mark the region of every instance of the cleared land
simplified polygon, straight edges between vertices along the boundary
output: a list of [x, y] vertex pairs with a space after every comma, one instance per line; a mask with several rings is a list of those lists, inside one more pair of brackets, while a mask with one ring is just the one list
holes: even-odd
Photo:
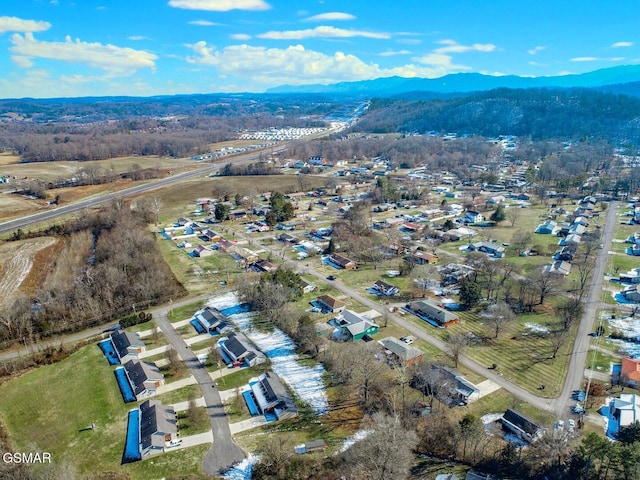
[[29, 274], [33, 265], [34, 259], [38, 252], [56, 243], [56, 239], [49, 237], [42, 237], [38, 238], [12, 242], [0, 243], [0, 291], [2, 294], [0, 297], [0, 305], [9, 303], [14, 297], [20, 287]]

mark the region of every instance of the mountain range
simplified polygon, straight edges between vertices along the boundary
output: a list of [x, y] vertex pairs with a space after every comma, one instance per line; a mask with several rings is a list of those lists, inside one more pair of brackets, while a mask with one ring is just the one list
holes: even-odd
[[635, 65], [618, 66], [580, 74], [572, 74], [556, 76], [526, 77], [512, 75], [504, 76], [495, 76], [476, 73], [463, 73], [451, 74], [438, 78], [406, 78], [398, 76], [351, 82], [342, 82], [328, 85], [316, 84], [295, 86], [283, 85], [269, 89], [266, 93], [298, 93], [342, 94], [353, 96], [393, 96], [411, 92], [430, 92], [441, 94], [465, 93], [503, 88], [519, 89], [556, 87], [563, 88], [591, 88], [613, 93], [621, 93], [640, 97], [640, 64]]

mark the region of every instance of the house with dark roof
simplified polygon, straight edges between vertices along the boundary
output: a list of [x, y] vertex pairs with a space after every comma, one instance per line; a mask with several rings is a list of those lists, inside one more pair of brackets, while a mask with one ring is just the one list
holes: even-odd
[[381, 295], [388, 296], [392, 296], [397, 294], [401, 290], [397, 286], [393, 285], [382, 280], [378, 280], [373, 284], [373, 289]]
[[434, 264], [438, 262], [439, 258], [437, 255], [419, 250], [416, 250], [410, 254], [407, 258], [410, 262], [420, 265], [427, 264]]
[[257, 349], [243, 334], [238, 332], [236, 333], [232, 333], [225, 339], [219, 342], [220, 347], [229, 358], [234, 366], [242, 366], [240, 365], [254, 366], [265, 362], [266, 358], [264, 354]]
[[209, 241], [212, 242], [217, 242], [221, 240], [222, 236], [218, 233], [210, 229], [207, 229], [202, 232], [201, 236], [206, 238], [208, 242]]
[[520, 439], [528, 443], [534, 442], [543, 436], [545, 432], [544, 428], [522, 414], [512, 409], [508, 409], [501, 419], [502, 426], [516, 435]]
[[226, 316], [222, 314], [219, 310], [210, 306], [208, 306], [194, 315], [195, 319], [203, 328], [205, 330], [211, 333], [216, 333], [218, 334], [233, 330], [233, 327], [228, 320]]
[[315, 290], [316, 289], [316, 285], [308, 281], [303, 278], [300, 279], [301, 286], [303, 293], [309, 293]]
[[301, 241], [295, 236], [287, 233], [282, 233], [278, 236], [278, 240], [287, 243], [293, 244], [297, 244]]
[[198, 245], [192, 250], [191, 254], [193, 257], [200, 258], [211, 256], [213, 254], [213, 250], [210, 248], [206, 246], [202, 245]]
[[264, 272], [272, 272], [277, 270], [280, 268], [280, 264], [275, 263], [264, 259], [260, 259], [253, 264], [259, 271]]
[[422, 360], [424, 353], [418, 349], [394, 337], [387, 337], [378, 341], [384, 349], [389, 361], [393, 365], [398, 364], [406, 366], [410, 366]]
[[110, 338], [111, 342], [121, 364], [125, 363], [131, 359], [135, 358], [137, 359], [139, 354], [145, 351], [145, 345], [138, 334], [136, 334], [122, 330], [117, 330], [111, 333]]
[[565, 261], [557, 260], [551, 264], [544, 267], [545, 271], [552, 274], [563, 275], [565, 276], [570, 274], [571, 268], [571, 263]]
[[313, 302], [325, 313], [339, 313], [343, 311], [346, 307], [346, 303], [329, 295], [321, 295]]
[[280, 378], [274, 372], [266, 372], [256, 378], [251, 379], [249, 383], [252, 392], [258, 406], [263, 414], [274, 414], [278, 420], [290, 419], [298, 415], [298, 410], [294, 402], [292, 397]]
[[335, 318], [341, 330], [341, 333], [344, 339], [348, 341], [357, 341], [378, 333], [379, 327], [376, 323], [363, 316], [356, 313], [350, 310], [345, 310]]
[[640, 303], [640, 284], [633, 284], [633, 285], [626, 287], [621, 293], [625, 300], [634, 303]]
[[173, 407], [163, 405], [160, 401], [156, 400], [148, 399], [139, 406], [140, 414], [140, 451], [143, 456], [164, 452], [165, 448], [169, 442], [177, 437], [177, 421], [175, 412]]
[[477, 251], [485, 253], [490, 256], [497, 258], [502, 258], [505, 254], [505, 249], [502, 245], [495, 244], [488, 242], [478, 242], [469, 245], [468, 248], [469, 251]]
[[347, 270], [356, 269], [357, 267], [356, 262], [338, 253], [334, 253], [328, 256], [328, 260], [339, 267]]
[[451, 406], [460, 405], [465, 405], [479, 399], [480, 390], [457, 371], [448, 367], [437, 365], [431, 365], [438, 373], [437, 377], [439, 385], [439, 398], [445, 403]]
[[158, 387], [164, 384], [164, 376], [159, 369], [154, 363], [144, 362], [135, 359], [131, 359], [123, 365], [130, 384], [133, 390], [137, 400], [139, 400], [156, 394]]
[[459, 319], [458, 315], [448, 311], [430, 300], [424, 299], [426, 300], [415, 301], [408, 304], [406, 307], [417, 315], [431, 320], [441, 327], [446, 327], [458, 323]]

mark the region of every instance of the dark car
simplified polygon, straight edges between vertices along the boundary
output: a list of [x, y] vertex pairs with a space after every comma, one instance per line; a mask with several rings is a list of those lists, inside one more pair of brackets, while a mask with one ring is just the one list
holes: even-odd
[[333, 279], [334, 281], [336, 277], [333, 275], [329, 275], [328, 277], [327, 275], [327, 280], [333, 281]]

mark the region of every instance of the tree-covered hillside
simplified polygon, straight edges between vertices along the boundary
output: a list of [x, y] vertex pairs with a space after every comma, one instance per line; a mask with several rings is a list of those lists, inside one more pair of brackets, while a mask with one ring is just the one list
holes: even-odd
[[408, 132], [425, 133], [431, 131], [489, 136], [508, 135], [528, 136], [536, 140], [551, 138], [579, 139], [587, 137], [605, 139], [614, 143], [637, 143], [640, 136], [640, 98], [608, 94], [586, 89], [497, 89], [451, 99], [427, 101], [407, 99], [408, 95], [403, 95], [403, 99], [378, 99], [373, 102], [368, 114], [354, 127], [354, 131], [391, 132]]

